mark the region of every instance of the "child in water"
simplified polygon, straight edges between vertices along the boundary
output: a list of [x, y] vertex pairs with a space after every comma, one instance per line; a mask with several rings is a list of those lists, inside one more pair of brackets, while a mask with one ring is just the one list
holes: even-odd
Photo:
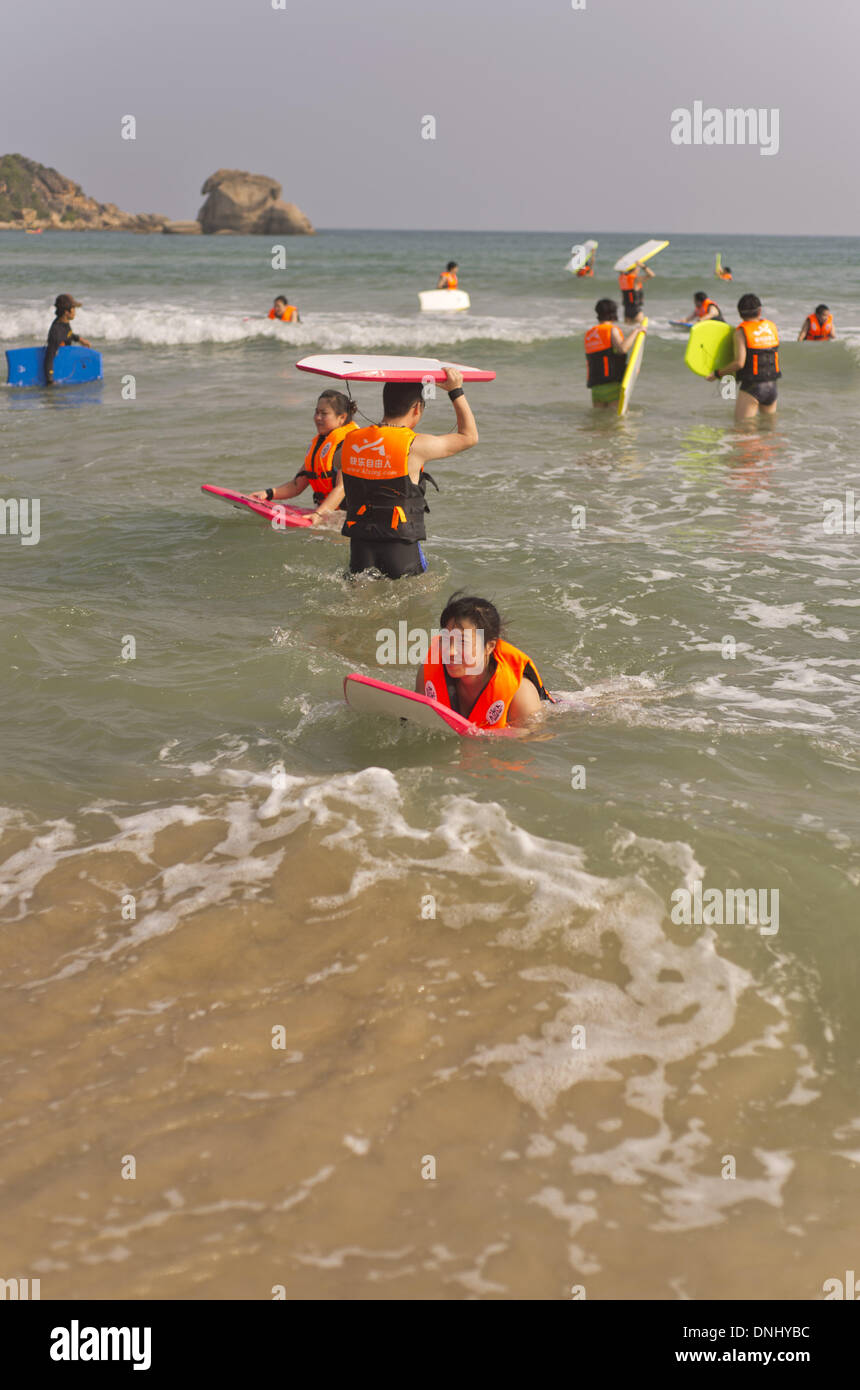
[[[309, 447], [302, 467], [293, 479], [282, 485], [247, 494], [252, 499], [265, 502], [286, 501], [300, 495], [310, 485], [313, 489], [313, 499], [317, 509], [326, 498], [334, 494], [332, 508], [339, 506], [344, 494], [343, 482], [334, 483], [338, 472], [341, 446], [345, 436], [357, 428], [352, 419], [357, 403], [341, 392], [329, 388], [319, 396], [313, 418], [317, 434]], [[311, 518], [315, 523], [319, 515], [317, 510]]]
[[501, 729], [507, 725], [522, 726], [538, 711], [543, 701], [553, 702], [530, 658], [501, 637], [502, 623], [498, 610], [489, 600], [459, 592], [450, 597], [440, 617], [441, 635], [432, 639], [429, 655], [416, 677], [416, 692], [438, 701], [483, 729]]
[[300, 322], [300, 318], [298, 310], [296, 306], [289, 303], [286, 296], [280, 295], [274, 299], [273, 307], [269, 310], [268, 315], [269, 319], [287, 322]]

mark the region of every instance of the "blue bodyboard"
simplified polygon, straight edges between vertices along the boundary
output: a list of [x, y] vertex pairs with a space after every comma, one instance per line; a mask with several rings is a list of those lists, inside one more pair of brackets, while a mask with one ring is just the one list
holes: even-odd
[[[59, 348], [54, 361], [54, 384], [65, 385], [103, 380], [102, 355], [94, 349], [73, 344]], [[45, 346], [26, 348], [6, 351], [7, 369], [7, 383], [11, 386], [29, 387], [46, 385], [44, 366], [46, 350]]]

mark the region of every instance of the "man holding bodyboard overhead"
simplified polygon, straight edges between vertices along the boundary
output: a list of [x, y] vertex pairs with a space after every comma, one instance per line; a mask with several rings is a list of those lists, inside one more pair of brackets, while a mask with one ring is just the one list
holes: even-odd
[[[348, 513], [341, 533], [350, 538], [350, 571], [354, 574], [373, 569], [392, 579], [421, 574], [428, 567], [420, 543], [426, 536], [424, 514], [429, 510], [425, 500], [426, 481], [425, 464], [454, 456], [478, 444], [478, 431], [463, 389], [463, 376], [457, 368], [443, 365], [445, 372], [444, 384], [454, 407], [456, 428], [445, 436], [417, 432], [425, 407], [423, 381], [387, 381], [383, 388], [383, 419], [381, 424], [355, 430], [342, 442], [340, 479]], [[315, 520], [338, 505], [341, 493], [339, 485], [319, 507]]]

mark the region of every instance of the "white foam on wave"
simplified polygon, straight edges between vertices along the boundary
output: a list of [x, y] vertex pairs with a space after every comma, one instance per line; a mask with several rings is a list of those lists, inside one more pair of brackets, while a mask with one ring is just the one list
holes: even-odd
[[[315, 347], [334, 352], [368, 350], [382, 346], [405, 350], [460, 344], [476, 339], [525, 344], [575, 336], [583, 331], [587, 320], [575, 325], [568, 314], [522, 317], [462, 315], [447, 318], [439, 315], [400, 316], [381, 313], [306, 313], [298, 324], [281, 324], [261, 316], [246, 317], [236, 313], [210, 313], [185, 304], [165, 304], [155, 307], [122, 306], [82, 310], [75, 327], [97, 347], [128, 341], [154, 346], [179, 346], [211, 343], [227, 345], [269, 339], [291, 349]], [[45, 342], [48, 324], [43, 308], [20, 308], [0, 313], [0, 335], [6, 343], [20, 345]]]

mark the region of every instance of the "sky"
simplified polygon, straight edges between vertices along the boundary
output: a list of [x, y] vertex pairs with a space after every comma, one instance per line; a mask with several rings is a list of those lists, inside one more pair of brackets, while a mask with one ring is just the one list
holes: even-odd
[[[14, 7], [7, 1], [3, 23], [6, 60], [0, 99], [0, 153], [22, 153], [80, 182], [87, 194], [129, 210], [192, 219], [200, 209], [200, 185], [221, 166], [274, 176], [317, 227], [503, 230], [857, 235], [860, 230], [855, 91], [860, 20], [859, 0], [465, 0], [78, 0], [73, 6], [38, 0]], [[740, 107], [779, 113], [779, 147], [763, 155], [759, 145], [672, 143], [673, 114], [698, 102], [719, 112]], [[122, 117], [135, 116], [136, 139], [121, 139]]]

